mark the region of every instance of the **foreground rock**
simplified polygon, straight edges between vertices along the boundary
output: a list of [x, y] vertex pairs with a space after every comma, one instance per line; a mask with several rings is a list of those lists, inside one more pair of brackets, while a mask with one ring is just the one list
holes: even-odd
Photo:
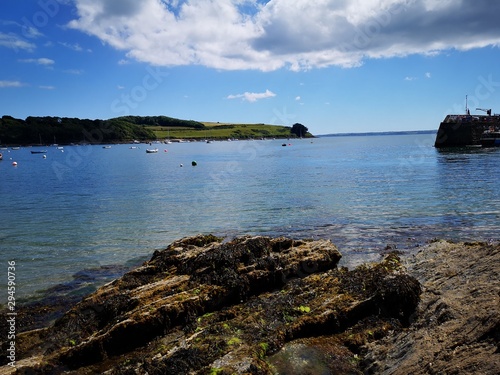
[[[134, 374], [360, 374], [363, 370], [362, 354], [366, 345], [401, 331], [414, 315], [421, 291], [419, 282], [404, 272], [399, 257], [392, 253], [378, 265], [359, 267], [352, 271], [336, 268], [341, 255], [330, 241], [298, 241], [285, 238], [245, 237], [226, 243], [213, 236], [197, 236], [174, 242], [165, 250], [156, 252], [150, 261], [85, 298], [49, 327], [20, 334], [17, 341], [17, 368], [20, 373]], [[376, 363], [375, 356], [367, 367]], [[4, 365], [4, 372], [11, 370]]]
[[[16, 341], [18, 374], [260, 374], [496, 374], [500, 372], [500, 244], [435, 242], [421, 249], [417, 254], [402, 258], [391, 252], [380, 263], [349, 270], [336, 268], [341, 255], [330, 241], [300, 241], [283, 238], [245, 237], [226, 243], [213, 236], [197, 236], [176, 241], [166, 249], [155, 253], [150, 261], [100, 289], [77, 304], [49, 327], [19, 334]], [[0, 373], [13, 373], [17, 370], [5, 365], [0, 368]], [[37, 321], [34, 316], [27, 326]]]
[[495, 375], [500, 373], [500, 246], [482, 243], [457, 244], [444, 241], [439, 241], [426, 247], [407, 262], [408, 272], [416, 277], [423, 286], [422, 300], [412, 321], [410, 328], [367, 345], [367, 354], [365, 358], [366, 372], [376, 374], [460, 374]]

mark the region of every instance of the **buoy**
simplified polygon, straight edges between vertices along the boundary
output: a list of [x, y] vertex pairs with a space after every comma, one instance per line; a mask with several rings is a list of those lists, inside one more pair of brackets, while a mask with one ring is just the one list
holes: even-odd
[[12, 164], [13, 166], [17, 166], [17, 162], [14, 161]]
[[166, 148], [164, 151], [165, 153], [169, 151], [167, 150]]
[[43, 159], [46, 159], [46, 155], [43, 155]]
[[180, 167], [183, 167], [183, 164], [181, 162]]
[[192, 166], [196, 166], [197, 164], [197, 162], [196, 161], [192, 161]]

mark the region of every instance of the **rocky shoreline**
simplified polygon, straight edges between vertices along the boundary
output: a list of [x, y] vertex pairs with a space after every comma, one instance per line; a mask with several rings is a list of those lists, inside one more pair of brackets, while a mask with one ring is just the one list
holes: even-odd
[[[39, 328], [44, 319], [56, 313], [57, 306], [37, 306], [20, 313], [20, 330], [16, 340], [16, 368], [9, 366], [7, 358], [1, 358], [0, 374], [99, 374], [409, 374], [498, 374], [500, 366], [500, 245], [484, 243], [454, 243], [435, 240], [411, 256], [389, 251], [379, 263], [360, 266], [352, 270], [337, 267], [342, 255], [330, 241], [294, 240], [288, 238], [242, 237], [226, 242], [209, 234], [176, 240], [164, 250], [156, 251], [152, 259], [71, 306], [64, 306], [67, 312], [47, 327]], [[7, 351], [7, 341], [2, 337], [2, 353]]]

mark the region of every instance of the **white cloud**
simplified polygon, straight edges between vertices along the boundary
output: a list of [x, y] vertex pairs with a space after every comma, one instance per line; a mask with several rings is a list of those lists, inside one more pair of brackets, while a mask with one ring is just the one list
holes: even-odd
[[407, 76], [406, 78], [405, 76], [405, 81], [413, 81], [418, 79], [415, 77]]
[[38, 60], [37, 58], [37, 63], [41, 65], [52, 65], [56, 62], [54, 60], [46, 58], [39, 58]]
[[55, 88], [54, 86], [46, 85], [42, 85], [38, 87], [41, 89], [48, 90], [54, 90]]
[[59, 42], [59, 44], [65, 47], [74, 51], [80, 52], [84, 50], [83, 49], [78, 43], [72, 44], [65, 42]]
[[67, 69], [69, 70], [65, 70], [64, 72], [69, 74], [80, 75], [84, 73], [84, 71], [79, 69]]
[[39, 65], [50, 66], [54, 64], [55, 62], [54, 60], [46, 58], [40, 58], [36, 59], [22, 59], [18, 60], [19, 62], [28, 63], [34, 63]]
[[299, 97], [298, 95], [295, 99], [296, 101], [300, 101], [301, 99], [300, 95]]
[[12, 27], [17, 29], [21, 29], [21, 31], [24, 36], [28, 38], [35, 39], [43, 36], [43, 34], [36, 28], [32, 25], [30, 25], [26, 23], [23, 24], [15, 21], [7, 20], [0, 20], [0, 25], [8, 27]]
[[43, 34], [37, 29], [35, 27], [23, 25], [23, 34], [30, 38], [38, 38], [43, 36]]
[[236, 99], [240, 98], [249, 102], [254, 102], [261, 99], [264, 99], [276, 96], [277, 95], [269, 90], [267, 90], [263, 93], [254, 93], [246, 92], [242, 94], [230, 95], [226, 98], [229, 99]]
[[24, 84], [18, 81], [0, 81], [0, 88], [20, 87], [24, 86]]
[[15, 50], [21, 50], [32, 51], [37, 47], [33, 43], [29, 43], [17, 35], [12, 33], [6, 34], [0, 32], [0, 47], [4, 47], [9, 48]]
[[95, 36], [115, 48], [126, 52], [128, 58], [162, 66], [197, 64], [219, 69], [256, 69], [268, 71], [285, 67], [292, 70], [301, 70], [334, 65], [346, 67], [360, 66], [365, 59], [407, 56], [411, 54], [433, 55], [449, 49], [465, 50], [500, 45], [500, 24], [497, 16], [500, 12], [500, 2], [480, 0], [318, 0], [312, 5], [310, 0], [275, 0], [271, 1], [239, 0], [121, 0], [75, 0], [78, 15], [68, 26]]
[[425, 75], [426, 78], [430, 79], [432, 76], [430, 72], [426, 72]]

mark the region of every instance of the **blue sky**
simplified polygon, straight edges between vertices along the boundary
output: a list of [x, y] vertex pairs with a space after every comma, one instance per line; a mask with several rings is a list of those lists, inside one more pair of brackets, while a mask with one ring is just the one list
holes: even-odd
[[21, 118], [29, 116], [51, 116], [107, 119], [124, 115], [161, 115], [203, 121], [291, 125], [296, 122], [304, 124], [314, 134], [356, 132], [436, 129], [446, 113], [463, 113], [467, 94], [472, 114], [478, 106], [500, 113], [500, 22], [500, 2], [485, 0], [215, 0], [7, 0], [0, 3], [0, 114]]

